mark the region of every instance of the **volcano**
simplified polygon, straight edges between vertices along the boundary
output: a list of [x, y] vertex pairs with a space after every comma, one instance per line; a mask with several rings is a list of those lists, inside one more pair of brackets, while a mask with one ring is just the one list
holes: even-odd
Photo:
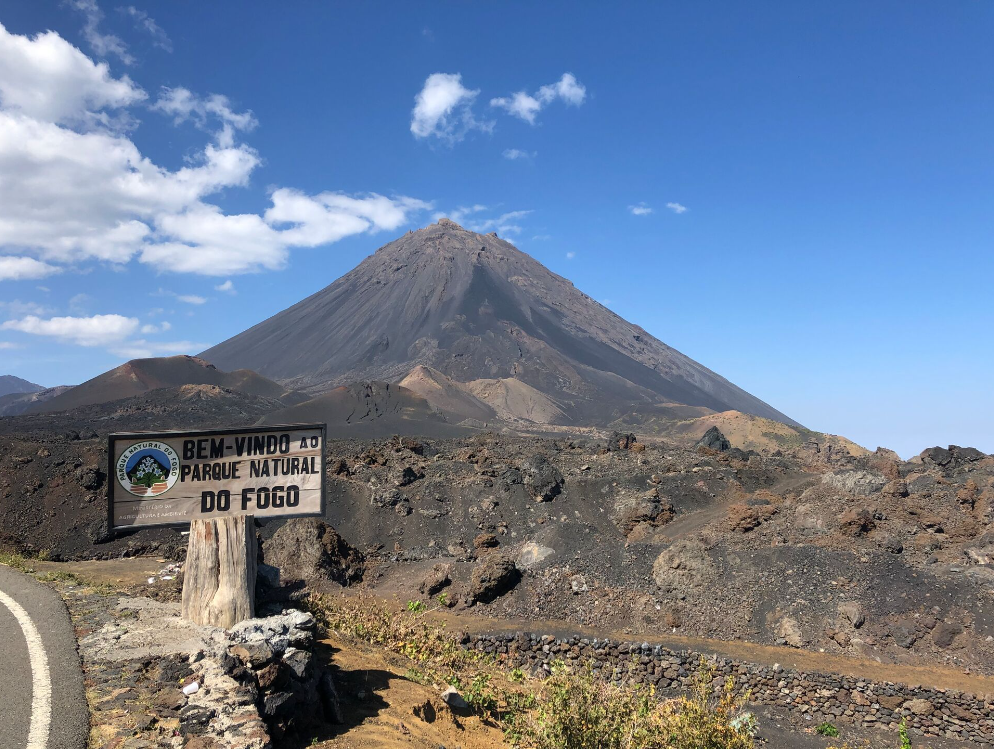
[[434, 404], [434, 394], [459, 415], [478, 420], [489, 414], [551, 424], [606, 425], [627, 415], [677, 405], [695, 407], [695, 415], [733, 410], [795, 426], [801, 426], [771, 406], [615, 314], [494, 233], [482, 235], [467, 230], [448, 219], [410, 233], [382, 247], [328, 287], [247, 330], [198, 355], [224, 370], [250, 369], [293, 389], [317, 394], [358, 381], [401, 383]]

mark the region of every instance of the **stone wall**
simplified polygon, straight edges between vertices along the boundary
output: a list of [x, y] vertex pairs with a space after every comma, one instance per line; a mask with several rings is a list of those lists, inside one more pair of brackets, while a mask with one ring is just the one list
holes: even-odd
[[[910, 732], [969, 741], [980, 746], [994, 746], [994, 695], [982, 695], [833, 674], [806, 672], [707, 656], [709, 663], [714, 666], [717, 685], [731, 676], [739, 693], [749, 690], [751, 702], [784, 707], [810, 718], [815, 725], [821, 721], [895, 730], [903, 717]], [[698, 668], [703, 654], [691, 651], [673, 651], [658, 645], [579, 638], [562, 638], [520, 633], [513, 635], [463, 635], [462, 646], [494, 655], [530, 673], [548, 671], [556, 659], [574, 667], [591, 663], [600, 676], [619, 682], [652, 685], [664, 696], [685, 692]]]

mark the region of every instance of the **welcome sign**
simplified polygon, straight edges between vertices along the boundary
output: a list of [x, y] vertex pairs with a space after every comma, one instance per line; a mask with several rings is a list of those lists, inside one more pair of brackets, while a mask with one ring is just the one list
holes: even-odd
[[185, 524], [194, 519], [213, 519], [232, 516], [289, 517], [322, 515], [324, 511], [324, 452], [326, 428], [322, 423], [190, 432], [118, 433], [109, 436], [108, 522], [110, 529]]

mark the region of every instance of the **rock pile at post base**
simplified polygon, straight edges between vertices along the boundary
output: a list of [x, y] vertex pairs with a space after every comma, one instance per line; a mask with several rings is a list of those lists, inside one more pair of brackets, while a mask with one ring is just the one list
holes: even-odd
[[228, 630], [194, 624], [179, 617], [179, 604], [137, 597], [111, 596], [64, 584], [59, 588], [70, 610], [77, 631], [94, 725], [93, 746], [123, 749], [268, 749], [283, 744], [304, 745], [328, 723], [340, 723], [342, 718], [331, 673], [313, 654], [315, 621], [311, 614], [291, 609], [267, 617], [247, 620]]
[[230, 644], [219, 659], [222, 670], [254, 693], [259, 711], [273, 739], [278, 741], [288, 734], [307, 736], [323, 724], [342, 722], [337, 693], [331, 674], [315, 658], [313, 653], [315, 620], [311, 614], [294, 609], [278, 615], [241, 622], [226, 633]]
[[[895, 728], [903, 718], [911, 732], [968, 741], [979, 746], [994, 746], [994, 695], [976, 695], [956, 691], [879, 681], [843, 675], [805, 672], [708, 656], [708, 663], [715, 667], [715, 677], [720, 684], [731, 676], [737, 693], [749, 692], [751, 702], [782, 707], [811, 718], [813, 722], [829, 721], [873, 728]], [[663, 697], [686, 692], [700, 665], [703, 654], [691, 651], [673, 651], [659, 645], [570, 637], [568, 638], [522, 633], [515, 634], [463, 635], [461, 646], [491, 655], [534, 674], [546, 673], [557, 660], [575, 668], [591, 663], [596, 673], [617, 683], [653, 686]]]

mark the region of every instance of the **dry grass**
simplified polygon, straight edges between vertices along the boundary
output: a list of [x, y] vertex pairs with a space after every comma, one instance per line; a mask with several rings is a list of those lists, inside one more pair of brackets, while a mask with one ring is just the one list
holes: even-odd
[[412, 661], [408, 679], [437, 687], [452, 683], [478, 715], [497, 722], [513, 745], [535, 749], [752, 749], [756, 723], [744, 709], [744, 697], [735, 697], [731, 680], [717, 691], [713, 687], [713, 670], [703, 664], [688, 693], [679, 698], [660, 701], [650, 688], [613, 685], [597, 677], [590, 667], [572, 670], [558, 662], [547, 679], [530, 678], [499, 659], [462, 648], [454, 636], [431, 618], [432, 608], [412, 602], [405, 609], [393, 610], [368, 598], [314, 596], [309, 605], [321, 625], [343, 637], [385, 648]]

